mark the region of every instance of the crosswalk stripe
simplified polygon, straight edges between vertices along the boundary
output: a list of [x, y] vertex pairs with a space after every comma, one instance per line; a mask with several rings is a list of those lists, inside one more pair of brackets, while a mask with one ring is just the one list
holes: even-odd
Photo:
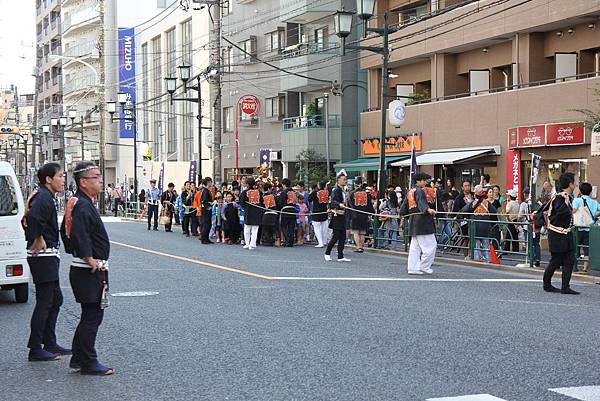
[[579, 387], [567, 387], [550, 389], [548, 390], [554, 392], [582, 401], [600, 401], [600, 386], [583, 386]]
[[466, 395], [454, 397], [430, 398], [425, 401], [506, 401], [506, 400], [499, 398], [493, 396], [488, 394], [478, 394], [476, 395]]

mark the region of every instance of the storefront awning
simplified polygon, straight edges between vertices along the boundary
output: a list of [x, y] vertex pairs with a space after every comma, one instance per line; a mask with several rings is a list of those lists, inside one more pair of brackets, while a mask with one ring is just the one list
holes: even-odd
[[[429, 151], [417, 156], [417, 165], [450, 165], [486, 155], [496, 155], [500, 154], [500, 150], [498, 146], [491, 146], [493, 147], [488, 147], [473, 149], [449, 149]], [[407, 167], [411, 165], [411, 161], [409, 157], [407, 160], [403, 160], [392, 163], [392, 166], [399, 167]]]
[[[361, 158], [349, 161], [335, 164], [335, 169], [338, 173], [342, 168], [347, 172], [375, 171], [379, 170], [379, 157], [369, 157], [365, 158]], [[385, 158], [386, 165], [393, 163], [397, 163], [410, 158], [410, 155], [404, 155], [400, 156], [389, 156]]]

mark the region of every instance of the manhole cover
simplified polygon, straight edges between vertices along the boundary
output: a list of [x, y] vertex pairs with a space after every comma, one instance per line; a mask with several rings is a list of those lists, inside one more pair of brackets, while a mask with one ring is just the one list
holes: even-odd
[[111, 294], [114, 297], [142, 297], [158, 295], [159, 293], [160, 292], [150, 291], [135, 291], [133, 292], [126, 292]]

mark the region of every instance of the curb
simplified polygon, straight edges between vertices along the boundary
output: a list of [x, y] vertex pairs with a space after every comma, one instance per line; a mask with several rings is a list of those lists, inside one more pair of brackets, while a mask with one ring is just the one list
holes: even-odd
[[[456, 264], [484, 269], [508, 272], [514, 272], [527, 274], [531, 275], [542, 276], [544, 272], [544, 269], [534, 268], [524, 268], [501, 264], [497, 265], [488, 263], [469, 260], [463, 260], [444, 257], [436, 256], [435, 261], [437, 262], [441, 261], [450, 264]], [[600, 277], [592, 275], [584, 275], [576, 273], [572, 273], [572, 279], [592, 284], [600, 284]], [[400, 251], [396, 251], [380, 249], [366, 248], [365, 252], [385, 254], [392, 256], [408, 256], [408, 252]], [[562, 273], [559, 271], [555, 272], [554, 277], [562, 277]], [[353, 245], [347, 247], [355, 248]]]

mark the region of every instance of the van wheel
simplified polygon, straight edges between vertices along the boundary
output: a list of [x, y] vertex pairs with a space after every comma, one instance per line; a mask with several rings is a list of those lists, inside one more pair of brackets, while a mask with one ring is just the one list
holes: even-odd
[[29, 291], [29, 287], [28, 283], [24, 283], [16, 286], [14, 287], [16, 302], [19, 303], [25, 303], [28, 301]]

